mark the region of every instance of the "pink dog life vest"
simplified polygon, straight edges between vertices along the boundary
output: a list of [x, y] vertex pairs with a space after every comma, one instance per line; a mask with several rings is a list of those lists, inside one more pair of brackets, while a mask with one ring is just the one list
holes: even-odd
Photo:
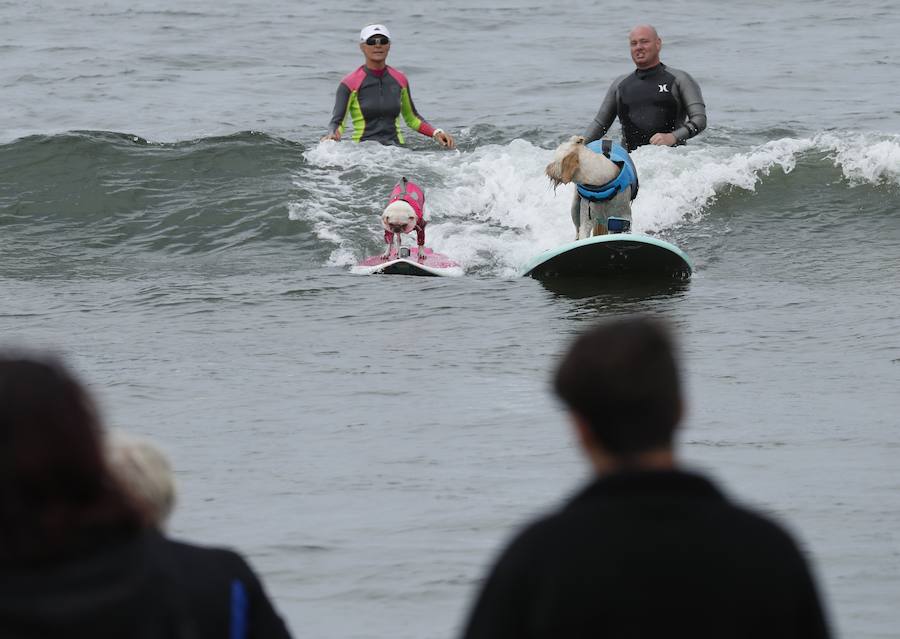
[[425, 200], [425, 196], [424, 192], [419, 186], [403, 177], [399, 183], [394, 187], [389, 200], [389, 204], [398, 200], [402, 200], [408, 203], [413, 209], [418, 219], [422, 221]]
[[[399, 183], [393, 188], [388, 204], [398, 200], [406, 201], [413, 209], [417, 217], [417, 220], [415, 228], [417, 236], [417, 245], [422, 246], [425, 242], [425, 229], [426, 221], [424, 220], [423, 213], [425, 198], [424, 192], [419, 186], [403, 177]], [[394, 233], [386, 230], [384, 234], [385, 241], [390, 244], [393, 240]]]

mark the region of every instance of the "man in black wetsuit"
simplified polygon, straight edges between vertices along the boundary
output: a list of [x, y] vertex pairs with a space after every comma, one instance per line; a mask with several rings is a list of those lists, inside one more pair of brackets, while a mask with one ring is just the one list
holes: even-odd
[[618, 116], [623, 132], [623, 145], [630, 151], [647, 144], [673, 146], [699, 134], [706, 126], [705, 106], [699, 86], [688, 73], [668, 66], [660, 62], [661, 40], [654, 27], [647, 25], [633, 27], [629, 35], [631, 55], [637, 69], [632, 73], [621, 76], [612, 83], [597, 114], [584, 135], [587, 142], [601, 138]]
[[672, 443], [683, 410], [679, 378], [669, 333], [659, 322], [645, 318], [624, 318], [599, 326], [578, 338], [563, 358], [555, 376], [555, 389], [569, 410], [577, 440], [595, 472], [595, 477], [565, 505], [522, 530], [502, 553], [482, 587], [465, 629], [464, 639], [584, 639], [601, 637], [723, 639], [825, 639], [830, 633], [807, 562], [791, 535], [775, 522], [734, 503], [705, 476], [681, 468]]
[[[705, 129], [707, 121], [705, 107], [699, 86], [689, 74], [661, 63], [660, 56], [662, 42], [654, 27], [647, 25], [633, 27], [629, 35], [631, 55], [637, 69], [632, 73], [620, 76], [612, 83], [596, 115], [584, 134], [587, 143], [601, 139], [618, 116], [622, 129], [622, 144], [629, 152], [646, 144], [672, 146], [682, 144]], [[571, 215], [574, 225], [579, 227], [584, 202], [576, 189], [571, 206]]]

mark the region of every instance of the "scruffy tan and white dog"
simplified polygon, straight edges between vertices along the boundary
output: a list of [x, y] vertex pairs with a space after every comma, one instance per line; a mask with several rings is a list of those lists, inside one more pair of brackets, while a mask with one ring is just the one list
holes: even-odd
[[[631, 202], [637, 191], [637, 176], [626, 151], [617, 145], [619, 154], [623, 154], [624, 158], [621, 162], [614, 161], [617, 156], [608, 157], [585, 146], [584, 136], [573, 136], [557, 148], [552, 161], [547, 165], [545, 172], [555, 187], [572, 182], [588, 189], [596, 189], [598, 197], [585, 198], [576, 190], [571, 212], [576, 231], [576, 240], [607, 233], [607, 222], [610, 217], [631, 221]], [[618, 180], [624, 169], [627, 175], [628, 180]]]
[[425, 256], [425, 230], [424, 209], [425, 197], [424, 192], [419, 186], [403, 177], [393, 190], [388, 204], [382, 213], [381, 218], [386, 246], [385, 258], [390, 256], [396, 238], [398, 256], [400, 252], [402, 234], [409, 233], [415, 230], [417, 234], [418, 254], [421, 259]]

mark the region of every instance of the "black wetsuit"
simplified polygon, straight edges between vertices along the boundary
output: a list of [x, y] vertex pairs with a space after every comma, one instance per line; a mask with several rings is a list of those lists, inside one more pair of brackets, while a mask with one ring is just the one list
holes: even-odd
[[699, 133], [706, 127], [705, 105], [699, 87], [690, 75], [661, 63], [649, 69], [638, 69], [631, 73], [617, 78], [610, 87], [598, 112], [585, 134], [587, 142], [601, 138], [618, 116], [623, 132], [623, 145], [630, 151], [642, 145], [649, 144], [652, 136], [657, 133], [673, 133], [680, 144]]
[[559, 511], [536, 522], [519, 534], [502, 554], [482, 588], [465, 630], [464, 639], [569, 639], [669, 637], [690, 637], [698, 639], [824, 639], [830, 634], [807, 562], [790, 535], [774, 522], [731, 503], [706, 478], [678, 471], [621, 472], [596, 480]]

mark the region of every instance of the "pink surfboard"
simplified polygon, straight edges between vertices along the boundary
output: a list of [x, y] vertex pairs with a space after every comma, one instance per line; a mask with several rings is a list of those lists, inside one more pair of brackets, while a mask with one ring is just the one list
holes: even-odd
[[[392, 248], [390, 255], [386, 257], [382, 255], [365, 258], [352, 269], [354, 273], [367, 274], [394, 274], [424, 276], [459, 276], [464, 274], [461, 265], [451, 259], [447, 256], [433, 251], [426, 247], [420, 259], [418, 247], [408, 247], [409, 253], [408, 257], [399, 257], [396, 247]], [[402, 251], [406, 251], [407, 247], [403, 247]]]

